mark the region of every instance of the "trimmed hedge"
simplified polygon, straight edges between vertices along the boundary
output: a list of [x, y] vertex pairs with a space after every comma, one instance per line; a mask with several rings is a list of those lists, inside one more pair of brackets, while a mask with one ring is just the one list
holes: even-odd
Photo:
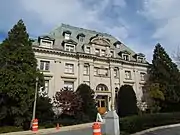
[[160, 126], [171, 124], [175, 124], [180, 123], [180, 113], [157, 113], [155, 114], [145, 114], [141, 116], [135, 116], [120, 118], [120, 130], [125, 132], [128, 133], [133, 133], [137, 132], [151, 128], [155, 127]]

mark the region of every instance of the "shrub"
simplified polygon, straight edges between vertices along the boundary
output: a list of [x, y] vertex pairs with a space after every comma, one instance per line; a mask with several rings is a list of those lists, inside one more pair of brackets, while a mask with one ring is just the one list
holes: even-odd
[[180, 122], [180, 113], [157, 113], [155, 114], [145, 114], [141, 116], [132, 116], [128, 117], [120, 118], [120, 127], [121, 131], [123, 131], [129, 133], [133, 133], [137, 132], [151, 128], [155, 127], [160, 126], [171, 124], [175, 124]]
[[119, 117], [123, 117], [137, 114], [138, 112], [137, 106], [137, 102], [136, 95], [132, 87], [133, 86], [128, 85], [125, 85], [121, 86], [121, 87], [118, 93], [118, 100], [117, 98], [118, 104], [118, 113]]
[[83, 102], [82, 103], [82, 111], [87, 117], [88, 118], [89, 116], [89, 121], [95, 121], [97, 113], [96, 102], [95, 104], [94, 95], [94, 91], [86, 84], [80, 84], [77, 89], [78, 90], [76, 90], [79, 95], [81, 96]]

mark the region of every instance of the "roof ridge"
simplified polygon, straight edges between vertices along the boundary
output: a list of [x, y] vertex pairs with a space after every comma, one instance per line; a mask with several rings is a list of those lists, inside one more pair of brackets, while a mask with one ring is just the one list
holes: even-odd
[[[113, 37], [112, 35], [104, 32], [96, 31], [98, 30], [93, 30], [86, 28], [75, 26], [68, 24], [62, 23], [61, 27], [62, 26], [63, 27], [69, 27], [79, 30], [88, 31], [89, 32], [99, 34], [97, 33], [102, 34], [104, 34], [102, 35]], [[59, 27], [60, 27], [60, 26], [59, 26]]]

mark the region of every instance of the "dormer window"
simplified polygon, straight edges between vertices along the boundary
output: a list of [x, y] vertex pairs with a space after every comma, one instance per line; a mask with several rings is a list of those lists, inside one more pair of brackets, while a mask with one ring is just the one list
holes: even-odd
[[88, 46], [86, 46], [85, 53], [91, 54], [89, 53], [91, 53], [90, 49], [92, 49]]
[[84, 40], [85, 35], [82, 33], [79, 33], [77, 36], [77, 40], [78, 38], [79, 42], [83, 42]]
[[65, 33], [65, 39], [68, 39], [66, 40], [70, 39], [70, 34]]
[[110, 52], [110, 57], [114, 57], [114, 51], [112, 49]]
[[135, 54], [135, 59], [136, 57], [137, 62], [143, 63], [145, 60], [145, 55], [141, 53], [137, 53], [139, 54]]
[[64, 38], [67, 40], [69, 40], [71, 35], [71, 32], [67, 30], [68, 31], [64, 31], [63, 34]]
[[129, 55], [127, 54], [123, 54], [122, 57], [123, 60], [129, 61]]
[[120, 49], [118, 48], [120, 48], [120, 44], [116, 44], [116, 48]]
[[129, 51], [125, 50], [124, 51], [120, 51], [119, 54], [123, 60], [130, 61], [130, 55], [131, 53]]
[[54, 43], [55, 39], [53, 39], [48, 36], [41, 36], [43, 37], [39, 37], [38, 40], [41, 47], [48, 48], [52, 48]]
[[74, 52], [75, 50], [75, 45], [66, 44], [65, 46], [65, 50], [70, 52]]
[[120, 41], [116, 41], [114, 44], [115, 47], [119, 49], [120, 49], [122, 43]]

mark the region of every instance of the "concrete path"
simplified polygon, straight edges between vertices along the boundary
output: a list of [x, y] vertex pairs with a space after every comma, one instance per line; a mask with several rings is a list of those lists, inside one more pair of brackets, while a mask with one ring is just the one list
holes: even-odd
[[161, 129], [154, 131], [149, 132], [142, 135], [180, 135], [180, 127], [170, 127], [172, 128]]

